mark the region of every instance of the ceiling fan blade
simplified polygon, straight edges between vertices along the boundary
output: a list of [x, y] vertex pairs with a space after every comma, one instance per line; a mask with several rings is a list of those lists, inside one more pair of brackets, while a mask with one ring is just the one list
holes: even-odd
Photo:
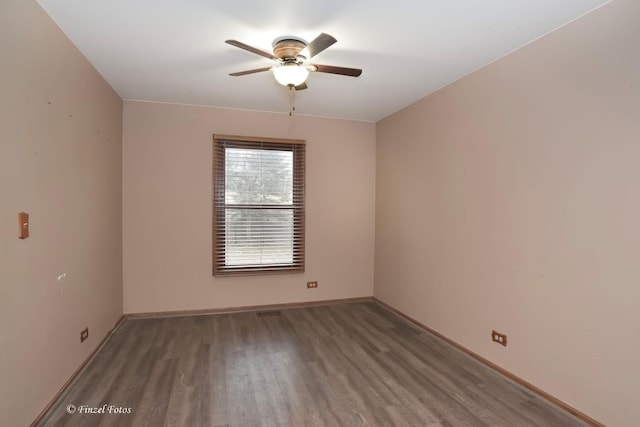
[[295, 86], [295, 90], [297, 91], [307, 89], [308, 87], [309, 86], [305, 83], [307, 82], [303, 82], [303, 83], [297, 86]]
[[363, 70], [359, 69], [333, 66], [327, 65], [313, 64], [308, 68], [312, 71], [327, 73], [343, 75], [355, 77], [361, 76]]
[[229, 44], [236, 47], [246, 50], [253, 53], [273, 60], [278, 61], [279, 59], [270, 53], [266, 52], [243, 43], [236, 40], [226, 40], [225, 43]]
[[254, 69], [238, 72], [228, 74], [231, 76], [241, 76], [271, 70], [272, 67], [263, 67], [261, 68]]
[[334, 37], [326, 33], [322, 33], [307, 45], [305, 49], [307, 54], [307, 60], [312, 58], [332, 45], [338, 41]]

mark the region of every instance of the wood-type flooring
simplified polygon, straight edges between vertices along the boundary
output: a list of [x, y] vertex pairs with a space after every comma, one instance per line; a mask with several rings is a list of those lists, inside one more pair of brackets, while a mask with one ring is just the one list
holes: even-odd
[[281, 315], [260, 317], [251, 312], [124, 320], [52, 410], [43, 426], [239, 426], [243, 427], [264, 426], [453, 426], [584, 426], [582, 422], [440, 340], [408, 323], [376, 302], [360, 302], [279, 310]]

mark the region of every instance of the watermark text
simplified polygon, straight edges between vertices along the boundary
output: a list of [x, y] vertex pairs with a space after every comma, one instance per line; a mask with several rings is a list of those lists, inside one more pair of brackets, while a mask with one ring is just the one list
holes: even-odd
[[69, 414], [76, 414], [74, 413], [83, 414], [132, 414], [132, 409], [128, 407], [124, 407], [106, 404], [99, 406], [93, 406], [83, 405], [77, 406], [72, 404], [66, 405], [66, 412]]

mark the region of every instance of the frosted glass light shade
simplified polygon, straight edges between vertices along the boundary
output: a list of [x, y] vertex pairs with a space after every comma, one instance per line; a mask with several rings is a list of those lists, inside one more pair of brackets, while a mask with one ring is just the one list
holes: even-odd
[[306, 67], [295, 64], [286, 64], [279, 67], [274, 68], [273, 72], [275, 78], [281, 85], [286, 86], [292, 85], [297, 86], [305, 82], [308, 76], [309, 72]]

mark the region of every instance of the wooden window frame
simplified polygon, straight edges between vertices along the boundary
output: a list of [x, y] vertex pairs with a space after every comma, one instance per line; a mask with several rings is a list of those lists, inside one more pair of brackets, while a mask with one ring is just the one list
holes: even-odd
[[[306, 140], [269, 138], [213, 134], [213, 193], [212, 238], [213, 246], [212, 263], [214, 276], [221, 276], [296, 273], [304, 273], [305, 263], [305, 189], [306, 161]], [[291, 206], [293, 213], [294, 230], [293, 249], [293, 263], [284, 265], [236, 266], [225, 266], [225, 210], [229, 209], [225, 199], [226, 181], [225, 164], [225, 150], [229, 147], [282, 150], [293, 151], [293, 202]], [[260, 209], [269, 209], [265, 206]]]

